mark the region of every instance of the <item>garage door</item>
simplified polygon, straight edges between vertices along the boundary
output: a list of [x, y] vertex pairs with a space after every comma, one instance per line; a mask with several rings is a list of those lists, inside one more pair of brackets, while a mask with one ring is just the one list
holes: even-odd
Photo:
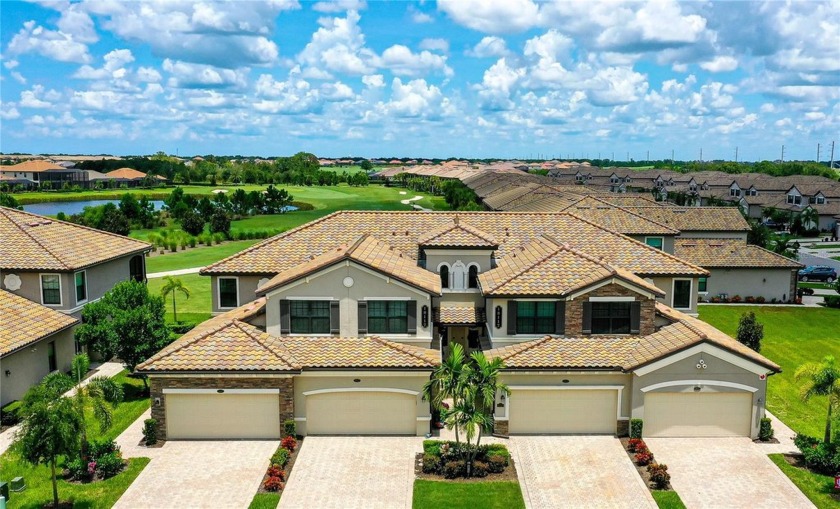
[[530, 434], [553, 433], [599, 433], [612, 434], [616, 433], [617, 409], [617, 390], [513, 390], [509, 402], [509, 432]]
[[645, 395], [643, 434], [648, 437], [709, 437], [732, 436], [750, 436], [752, 405], [752, 395], [748, 393], [649, 393]]
[[276, 439], [280, 437], [279, 394], [275, 393], [245, 394], [185, 393], [179, 394], [166, 394], [166, 411], [167, 435], [169, 439]]
[[394, 392], [380, 392], [356, 391], [354, 392], [332, 392], [306, 395], [306, 434], [389, 435], [416, 435], [416, 395]]

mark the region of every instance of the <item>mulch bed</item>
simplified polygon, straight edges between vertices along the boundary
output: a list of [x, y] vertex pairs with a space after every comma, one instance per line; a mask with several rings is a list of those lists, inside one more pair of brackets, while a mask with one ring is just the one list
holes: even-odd
[[418, 479], [458, 483], [473, 483], [503, 481], [518, 481], [516, 469], [513, 458], [510, 458], [508, 467], [501, 473], [489, 473], [486, 477], [480, 478], [475, 477], [471, 478], [465, 478], [461, 477], [452, 479], [448, 479], [439, 474], [427, 474], [422, 471], [422, 462], [424, 453], [420, 452], [415, 456], [415, 478]]
[[155, 444], [151, 445], [145, 445], [145, 439], [141, 438], [138, 443], [137, 445], [146, 448], [150, 449], [155, 448], [162, 448], [166, 443], [166, 441], [164, 441], [158, 440]]
[[[305, 437], [301, 436], [296, 436], [297, 446], [290, 456], [287, 465], [283, 468], [285, 475], [284, 485], [287, 483], [303, 443]], [[266, 472], [261, 481], [257, 493], [282, 493], [282, 491], [268, 491], [263, 488], [265, 481], [269, 478]]]
[[647, 471], [647, 465], [643, 466], [639, 466], [635, 461], [635, 453], [631, 452], [627, 449], [630, 438], [625, 437], [619, 439], [625, 452], [641, 477], [646, 486], [651, 492], [660, 491], [674, 491], [669, 482], [667, 489], [662, 490], [654, 488], [650, 478], [650, 475]]

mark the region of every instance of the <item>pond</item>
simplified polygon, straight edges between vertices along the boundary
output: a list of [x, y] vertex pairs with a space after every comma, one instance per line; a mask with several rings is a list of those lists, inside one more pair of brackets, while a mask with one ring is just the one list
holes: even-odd
[[[82, 212], [85, 207], [92, 206], [98, 206], [110, 203], [118, 205], [120, 200], [90, 200], [57, 202], [46, 202], [29, 204], [23, 205], [24, 210], [36, 214], [50, 216], [56, 216], [59, 212], [63, 212], [67, 215], [77, 214]], [[163, 205], [163, 201], [159, 200], [150, 201], [155, 210], [160, 210]]]

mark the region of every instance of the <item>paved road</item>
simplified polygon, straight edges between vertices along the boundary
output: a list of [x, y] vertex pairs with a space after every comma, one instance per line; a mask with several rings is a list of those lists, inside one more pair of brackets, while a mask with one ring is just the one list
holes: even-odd
[[834, 268], [840, 273], [840, 261], [829, 258], [825, 258], [804, 253], [799, 253], [799, 260], [801, 264], [808, 265], [823, 265], [830, 266]]

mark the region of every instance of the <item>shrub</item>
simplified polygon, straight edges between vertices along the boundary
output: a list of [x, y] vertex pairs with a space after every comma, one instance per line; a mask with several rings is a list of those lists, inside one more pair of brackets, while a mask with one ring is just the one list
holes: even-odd
[[736, 337], [739, 342], [752, 349], [759, 353], [761, 346], [761, 342], [764, 332], [763, 325], [757, 321], [754, 312], [743, 313], [739, 320]]
[[770, 418], [765, 417], [760, 420], [759, 440], [763, 441], [767, 441], [771, 440], [774, 436], [774, 431], [772, 427], [771, 420]]
[[21, 401], [15, 401], [8, 404], [0, 410], [0, 424], [7, 426], [12, 426], [17, 425], [20, 421], [20, 417], [17, 413], [21, 406]]
[[102, 457], [112, 453], [119, 452], [119, 448], [114, 440], [95, 440], [88, 443], [88, 453], [91, 458], [97, 460]]
[[281, 446], [290, 452], [294, 451], [297, 445], [296, 439], [292, 436], [285, 436], [281, 441]]
[[643, 430], [643, 419], [630, 419], [630, 438], [634, 438], [641, 439]]
[[840, 444], [832, 443], [826, 443], [818, 439], [804, 435], [798, 434], [794, 440], [794, 444], [802, 452], [805, 463], [808, 467], [817, 472], [826, 475], [832, 476], [840, 470]]
[[440, 455], [440, 448], [443, 442], [436, 440], [423, 440], [423, 449], [426, 454]]
[[631, 438], [628, 442], [628, 448], [627, 446], [629, 452], [635, 452], [648, 449], [645, 443], [642, 439], [638, 438]]
[[639, 466], [645, 466], [653, 461], [653, 454], [646, 448], [635, 453], [634, 458], [636, 462]]
[[494, 454], [488, 456], [487, 460], [488, 468], [489, 472], [494, 473], [502, 473], [508, 465], [508, 461], [506, 457], [499, 455]]
[[824, 296], [824, 302], [826, 306], [826, 307], [833, 308], [840, 308], [840, 296], [834, 296], [826, 295], [828, 296]]
[[740, 303], [742, 299], [741, 299], [740, 295], [736, 295], [732, 297], [731, 296], [730, 302], [733, 303]]
[[497, 455], [503, 456], [506, 460], [506, 461], [510, 458], [510, 454], [507, 448], [504, 444], [487, 444], [485, 454], [486, 456]]
[[656, 488], [662, 490], [668, 487], [670, 479], [670, 475], [667, 471], [668, 468], [666, 464], [650, 463], [647, 468], [647, 471], [650, 475], [650, 479], [654, 484]]
[[761, 304], [765, 303], [766, 299], [762, 296], [757, 296], [755, 300], [757, 304], [758, 303]]
[[87, 462], [84, 461], [80, 458], [76, 457], [75, 459], [66, 462], [65, 466], [71, 478], [80, 481], [85, 481], [90, 479]]
[[196, 247], [197, 241], [195, 237], [191, 237], [189, 240], [189, 246], [192, 248]]
[[149, 446], [153, 445], [157, 443], [157, 429], [158, 423], [156, 419], [150, 419], [152, 418], [144, 420], [143, 432], [144, 442], [145, 445]]
[[263, 484], [263, 488], [267, 491], [276, 492], [284, 490], [284, 484], [282, 480], [278, 477], [268, 477]]
[[296, 436], [296, 422], [292, 419], [285, 420], [283, 425], [284, 427], [284, 435], [287, 436], [292, 436], [292, 437]]
[[457, 477], [463, 477], [466, 472], [466, 463], [462, 460], [455, 461], [450, 461], [444, 464], [442, 471], [444, 477], [448, 479], [453, 479]]
[[267, 470], [266, 475], [269, 477], [277, 477], [281, 479], [281, 480], [285, 480], [285, 474], [284, 470], [280, 467], [276, 465], [271, 465]]
[[183, 215], [181, 219], [181, 226], [183, 230], [191, 235], [197, 235], [203, 232], [204, 228], [204, 219], [198, 214], [191, 210], [187, 210]]
[[171, 240], [168, 244], [168, 247], [171, 252], [176, 252], [178, 247], [176, 242], [172, 241]]
[[272, 456], [270, 461], [272, 465], [277, 465], [281, 467], [285, 467], [289, 460], [290, 452], [286, 448], [281, 448], [276, 451]]
[[422, 469], [423, 473], [430, 474], [438, 473], [441, 468], [441, 462], [439, 457], [432, 454], [424, 453], [422, 461]]
[[482, 478], [487, 476], [489, 472], [489, 466], [487, 462], [479, 461], [475, 461], [472, 465], [471, 473], [472, 477]]
[[97, 457], [96, 462], [96, 472], [102, 479], [107, 479], [116, 475], [125, 467], [121, 453], [116, 451]]
[[747, 303], [755, 303], [755, 298], [751, 296], [746, 296], [744, 300]]

